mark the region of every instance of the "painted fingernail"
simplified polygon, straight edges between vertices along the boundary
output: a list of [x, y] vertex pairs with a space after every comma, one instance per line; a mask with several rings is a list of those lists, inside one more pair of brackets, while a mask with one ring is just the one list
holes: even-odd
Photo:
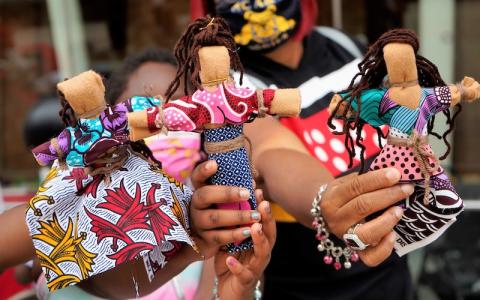
[[251, 232], [250, 229], [245, 229], [242, 231], [242, 235], [245, 237], [249, 237], [251, 236]]
[[261, 216], [259, 212], [254, 212], [252, 213], [251, 214], [251, 219], [254, 220], [260, 220]]
[[240, 189], [239, 194], [241, 199], [248, 200], [250, 196], [250, 192], [248, 190], [244, 189]]
[[258, 228], [256, 229], [258, 230], [256, 230], [259, 235], [262, 235], [263, 233], [262, 226], [263, 228], [262, 224], [259, 224]]
[[386, 172], [385, 175], [389, 180], [393, 181], [398, 179], [399, 175], [399, 171], [393, 168], [389, 168]]
[[265, 211], [269, 214], [271, 213], [271, 209], [270, 204], [268, 201], [265, 201]]
[[405, 194], [410, 195], [413, 193], [414, 189], [413, 185], [409, 184], [403, 184], [402, 186], [401, 184], [401, 189]]
[[397, 206], [397, 207], [394, 208], [394, 215], [399, 219], [401, 218], [403, 214], [403, 210], [402, 208]]
[[227, 263], [228, 265], [233, 267], [234, 266], [237, 264], [237, 260], [236, 259], [232, 257], [228, 257], [227, 259]]
[[205, 168], [207, 171], [212, 170], [214, 166], [214, 162], [212, 161], [208, 161], [205, 166]]

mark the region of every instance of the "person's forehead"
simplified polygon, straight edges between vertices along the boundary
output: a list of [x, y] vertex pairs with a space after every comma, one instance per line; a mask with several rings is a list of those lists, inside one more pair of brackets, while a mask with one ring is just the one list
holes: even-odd
[[129, 96], [134, 95], [150, 95], [148, 96], [164, 95], [169, 85], [175, 77], [176, 73], [176, 67], [168, 63], [156, 62], [147, 62], [140, 66], [130, 77], [128, 81], [128, 88], [127, 88]]

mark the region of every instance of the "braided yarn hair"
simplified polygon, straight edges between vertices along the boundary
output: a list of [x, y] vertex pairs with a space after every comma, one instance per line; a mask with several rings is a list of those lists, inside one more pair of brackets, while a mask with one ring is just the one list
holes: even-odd
[[[411, 45], [415, 53], [419, 85], [423, 87], [428, 87], [445, 86], [446, 84], [441, 77], [437, 67], [430, 61], [424, 57], [418, 54], [419, 44], [418, 38], [414, 31], [406, 29], [394, 29], [385, 33], [373, 44], [369, 48], [363, 60], [358, 64], [359, 72], [354, 76], [346, 90], [341, 92], [346, 94], [339, 102], [334, 110], [328, 120], [328, 126], [338, 135], [344, 134], [345, 138], [344, 143], [349, 155], [349, 168], [353, 163], [353, 159], [356, 155], [355, 146], [360, 148], [361, 171], [364, 171], [365, 157], [365, 146], [363, 145], [362, 130], [366, 122], [360, 118], [361, 104], [360, 94], [367, 89], [381, 88], [384, 79], [387, 74], [386, 64], [383, 55], [383, 49], [387, 44], [394, 43], [405, 43]], [[448, 134], [453, 130], [455, 118], [461, 110], [461, 106], [457, 104], [457, 108], [452, 117], [449, 109], [442, 112], [447, 117], [448, 130], [441, 135], [433, 131], [435, 116], [431, 117], [427, 125], [428, 133], [439, 139], [443, 139], [446, 146], [446, 152], [439, 158], [443, 161], [450, 152], [451, 146], [447, 139]], [[334, 117], [343, 121], [341, 130], [337, 131], [333, 122]], [[357, 111], [351, 116], [352, 99], [357, 100]], [[381, 146], [381, 137], [385, 138], [382, 131], [379, 127], [375, 127], [378, 134], [380, 148]], [[343, 112], [337, 116], [338, 109], [346, 102], [345, 108]], [[355, 131], [356, 135], [355, 141], [352, 136], [351, 131]], [[355, 81], [359, 79], [357, 83]]]
[[178, 66], [176, 77], [169, 86], [166, 92], [166, 97], [167, 101], [171, 98], [180, 85], [180, 80], [184, 80], [184, 94], [188, 95], [188, 80], [195, 89], [202, 89], [202, 84], [200, 78], [200, 63], [198, 53], [201, 47], [210, 46], [225, 46], [228, 50], [230, 58], [231, 68], [236, 71], [240, 71], [240, 84], [242, 84], [243, 74], [243, 67], [236, 49], [236, 44], [229, 27], [226, 21], [218, 16], [213, 18], [206, 16], [197, 19], [189, 25], [176, 44], [174, 49], [174, 53]]

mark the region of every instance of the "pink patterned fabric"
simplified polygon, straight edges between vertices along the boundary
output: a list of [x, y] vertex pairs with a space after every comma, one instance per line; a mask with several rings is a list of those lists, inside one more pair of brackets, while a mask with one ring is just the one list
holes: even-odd
[[[382, 169], [380, 168], [395, 167], [401, 174], [401, 182], [411, 182], [417, 180], [421, 180], [425, 179], [421, 172], [420, 166], [417, 160], [414, 156], [413, 149], [412, 147], [402, 147], [402, 146], [386, 144], [372, 164], [370, 169], [375, 170]], [[435, 167], [435, 171], [430, 176], [435, 176], [444, 172], [443, 168], [434, 160], [428, 157], [428, 161], [431, 167]], [[433, 156], [433, 152], [430, 145], [423, 145], [426, 151]]]
[[200, 138], [199, 134], [195, 133], [177, 132], [179, 133], [170, 132], [168, 136], [158, 135], [145, 139], [146, 144], [151, 150], [156, 159], [162, 162], [162, 169], [179, 181], [186, 184], [197, 162], [201, 159], [200, 150]]
[[[177, 100], [170, 101], [164, 105], [164, 119], [166, 127], [172, 131], [188, 131], [201, 130], [204, 124], [241, 124], [249, 120], [253, 114], [258, 114], [257, 96], [256, 91], [246, 88], [238, 88], [230, 83], [218, 84], [216, 91], [198, 90], [191, 96], [187, 96]], [[274, 90], [266, 89], [262, 91], [264, 100], [265, 107], [269, 108], [274, 95]]]

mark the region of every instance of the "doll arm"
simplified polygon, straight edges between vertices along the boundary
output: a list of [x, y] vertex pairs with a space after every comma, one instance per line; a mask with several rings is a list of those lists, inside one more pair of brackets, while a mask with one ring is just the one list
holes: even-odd
[[200, 105], [198, 106], [191, 101], [191, 95], [177, 100], [172, 100], [162, 106], [154, 106], [143, 110], [131, 112], [127, 114], [130, 140], [134, 141], [139, 140], [156, 134], [164, 129], [171, 131], [196, 131], [204, 125], [202, 124], [210, 123], [210, 115], [207, 109]]
[[345, 101], [340, 101], [342, 100], [342, 96], [338, 94], [334, 94], [329, 105], [328, 110], [328, 111], [330, 115], [334, 113], [335, 113], [335, 117], [339, 117], [343, 115], [347, 109], [349, 110], [346, 116], [349, 118], [353, 116], [354, 112], [353, 108], [352, 107], [348, 108], [348, 103]]
[[47, 166], [53, 163], [57, 159], [65, 158], [69, 151], [69, 131], [66, 129], [64, 129], [57, 138], [54, 138], [36, 147], [32, 150], [33, 155], [39, 165], [43, 166]]
[[480, 97], [480, 85], [475, 79], [471, 77], [465, 76], [462, 81], [454, 85], [450, 85], [449, 88], [451, 95], [451, 101], [450, 106], [452, 107], [459, 103], [461, 100], [465, 100], [467, 102], [472, 102], [476, 100]]
[[[377, 127], [388, 123], [390, 120], [392, 112], [398, 108], [389, 104], [390, 102], [386, 100], [382, 101], [385, 94], [385, 90], [379, 89], [371, 89], [363, 92], [360, 96], [360, 104], [357, 98], [353, 99], [346, 94], [337, 94], [333, 96], [329, 108], [330, 113], [333, 113], [334, 109], [339, 105], [339, 109], [336, 113], [336, 117], [342, 116], [346, 109], [350, 110], [347, 114], [347, 118], [354, 117], [354, 112], [358, 113], [360, 106], [360, 118], [372, 126]], [[348, 108], [349, 103], [352, 105]]]
[[[286, 117], [291, 117], [298, 116], [300, 112], [301, 106], [301, 97], [299, 89], [279, 89], [274, 92], [273, 98], [270, 103], [269, 114], [271, 114]], [[270, 90], [263, 90], [262, 93], [263, 93]]]

